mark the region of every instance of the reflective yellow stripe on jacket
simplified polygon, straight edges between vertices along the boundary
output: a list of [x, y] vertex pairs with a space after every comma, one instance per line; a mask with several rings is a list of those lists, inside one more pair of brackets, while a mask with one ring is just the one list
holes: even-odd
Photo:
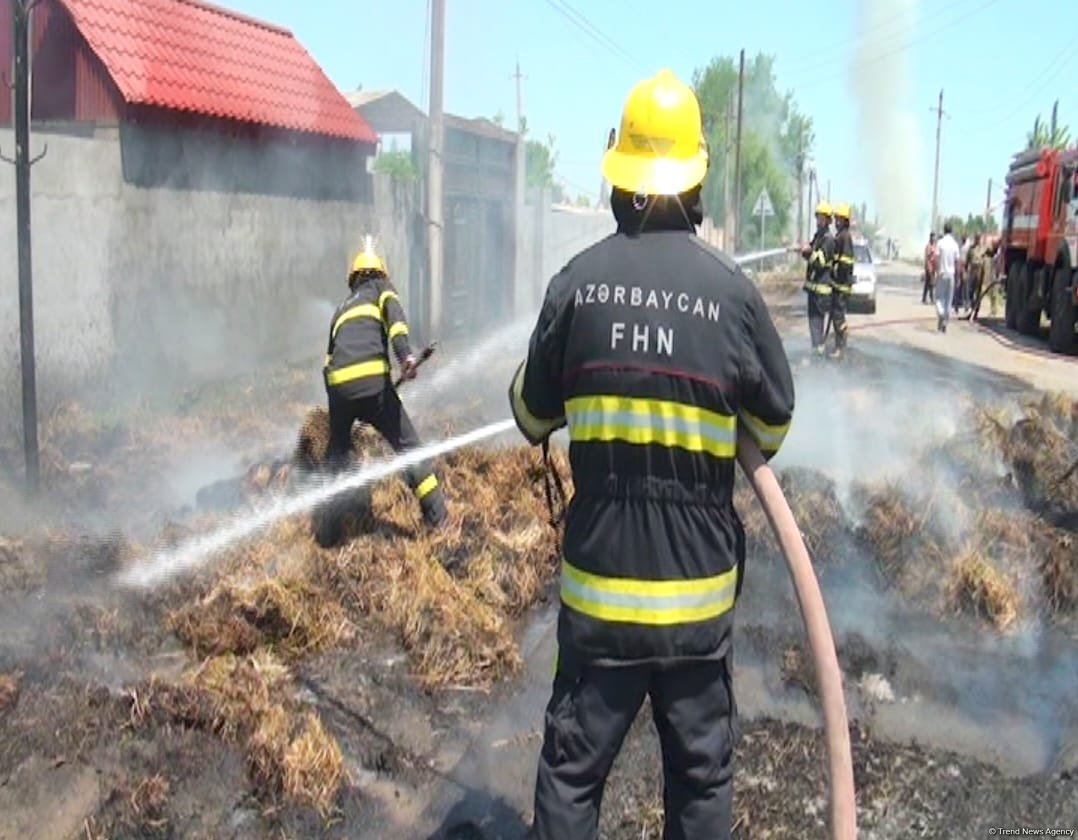
[[329, 385], [337, 385], [365, 377], [388, 374], [390, 370], [388, 360], [381, 358], [346, 366], [327, 373], [327, 381]]
[[806, 290], [822, 295], [830, 295], [832, 291], [832, 288], [830, 284], [816, 283], [807, 281], [803, 288]]
[[774, 454], [780, 449], [789, 431], [790, 423], [779, 425], [772, 425], [766, 423], [758, 417], [746, 411], [742, 410], [739, 415], [739, 420], [753, 439], [758, 445], [763, 454]]
[[709, 578], [674, 580], [643, 580], [607, 577], [585, 572], [562, 560], [561, 599], [567, 607], [597, 620], [615, 622], [627, 622], [657, 626], [666, 626], [713, 619], [729, 611], [736, 601], [737, 568]]
[[348, 309], [339, 316], [333, 324], [332, 334], [335, 338], [339, 330], [347, 321], [362, 317], [369, 317], [381, 321], [383, 320], [380, 308], [374, 304], [361, 304]]
[[733, 458], [736, 454], [736, 421], [734, 417], [670, 401], [613, 396], [584, 396], [568, 400], [565, 405], [571, 440], [575, 442], [600, 441], [618, 441], [637, 445], [652, 444], [706, 453], [721, 458]]

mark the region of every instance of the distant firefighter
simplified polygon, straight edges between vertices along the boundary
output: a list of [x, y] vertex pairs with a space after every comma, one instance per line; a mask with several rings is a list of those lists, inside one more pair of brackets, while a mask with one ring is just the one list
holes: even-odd
[[[401, 366], [404, 379], [413, 379], [416, 374], [416, 360], [409, 341], [409, 331], [402, 306], [389, 277], [385, 261], [375, 253], [372, 240], [369, 236], [364, 248], [353, 260], [348, 277], [349, 295], [336, 311], [331, 322], [324, 373], [330, 419], [330, 439], [327, 460], [332, 471], [338, 472], [346, 465], [351, 446], [351, 430], [356, 421], [373, 426], [398, 453], [420, 447], [421, 442], [390, 378], [389, 344]], [[443, 493], [431, 464], [424, 462], [406, 469], [407, 479], [420, 504], [425, 521], [431, 526], [439, 526], [445, 521], [447, 512]]]

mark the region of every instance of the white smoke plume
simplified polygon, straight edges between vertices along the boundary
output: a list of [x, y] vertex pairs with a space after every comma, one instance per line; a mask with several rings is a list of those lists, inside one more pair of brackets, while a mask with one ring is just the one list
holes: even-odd
[[856, 11], [856, 46], [851, 55], [850, 76], [856, 111], [860, 153], [871, 180], [872, 202], [879, 210], [881, 224], [897, 241], [905, 254], [918, 252], [927, 236], [928, 210], [924, 203], [926, 194], [917, 116], [920, 112], [910, 98], [913, 77], [912, 56], [906, 47], [916, 36], [920, 0], [861, 0]]

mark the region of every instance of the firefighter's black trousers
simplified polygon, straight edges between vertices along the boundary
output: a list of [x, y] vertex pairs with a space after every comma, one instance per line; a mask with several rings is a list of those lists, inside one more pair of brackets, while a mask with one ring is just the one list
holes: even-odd
[[535, 799], [535, 819], [532, 836], [537, 840], [593, 840], [597, 837], [600, 806], [608, 773], [646, 696], [650, 698], [653, 718], [660, 737], [664, 770], [665, 840], [728, 840], [731, 836], [733, 751], [737, 736], [737, 720], [727, 656], [725, 660], [616, 667], [579, 665], [559, 668], [546, 712], [544, 741], [539, 762]]
[[832, 291], [830, 305], [831, 321], [835, 334], [835, 347], [840, 350], [846, 348], [847, 338], [847, 313], [849, 298], [849, 294], [836, 290]]
[[824, 320], [831, 307], [830, 295], [821, 294], [811, 291], [807, 291], [807, 307], [811, 341], [813, 349], [821, 348], [825, 343], [825, 332]]
[[[349, 398], [330, 388], [328, 399], [330, 426], [330, 440], [327, 455], [328, 467], [337, 473], [346, 467], [352, 443], [351, 438], [353, 424], [358, 421], [373, 426], [397, 453], [419, 448], [421, 442], [394, 388], [387, 378], [385, 388], [375, 395], [359, 398]], [[419, 499], [424, 518], [428, 524], [438, 525], [447, 517], [444, 495], [429, 460], [406, 468], [407, 483]]]

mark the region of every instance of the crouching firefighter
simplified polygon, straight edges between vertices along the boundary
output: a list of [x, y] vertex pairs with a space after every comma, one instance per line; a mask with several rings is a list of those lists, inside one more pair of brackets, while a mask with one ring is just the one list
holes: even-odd
[[[336, 311], [331, 322], [324, 372], [330, 422], [330, 438], [327, 459], [330, 470], [337, 473], [346, 466], [352, 446], [351, 433], [355, 421], [372, 425], [397, 453], [417, 448], [422, 444], [391, 382], [388, 354], [390, 344], [401, 367], [403, 379], [413, 379], [416, 373], [416, 360], [410, 345], [406, 320], [400, 301], [389, 279], [385, 263], [374, 251], [369, 238], [366, 247], [354, 258], [348, 278], [349, 296]], [[425, 521], [432, 526], [442, 525], [447, 514], [444, 496], [430, 462], [424, 462], [406, 469], [407, 481], [419, 501]]]
[[597, 837], [601, 801], [609, 770], [646, 696], [663, 746], [666, 838], [731, 838], [733, 756], [737, 729], [730, 663], [733, 614], [745, 555], [744, 530], [732, 503], [738, 428], [749, 432], [770, 457], [780, 448], [795, 404], [792, 375], [779, 337], [759, 292], [733, 261], [698, 238], [701, 186], [709, 165], [699, 105], [692, 89], [666, 69], [633, 87], [625, 103], [618, 142], [603, 157], [603, 174], [611, 184], [616, 233], [576, 255], [549, 283], [525, 359], [512, 380], [509, 396], [517, 426], [529, 442], [538, 446], [563, 425], [568, 431], [574, 494], [566, 510], [557, 636], [559, 651], [536, 778], [533, 836], [539, 840], [590, 840]]
[[846, 315], [849, 301], [853, 288], [853, 279], [855, 260], [852, 233], [850, 229], [851, 213], [849, 204], [841, 203], [834, 206], [836, 233], [834, 240], [834, 267], [832, 273], [832, 281], [833, 291], [831, 297], [830, 315], [835, 334], [835, 348], [831, 356], [840, 359], [846, 349], [848, 326]]
[[807, 294], [807, 308], [811, 342], [814, 353], [821, 356], [825, 353], [826, 338], [824, 321], [831, 307], [832, 285], [832, 275], [835, 245], [830, 229], [832, 211], [828, 202], [820, 201], [815, 208], [816, 230], [810, 244], [801, 250], [802, 255], [807, 261], [805, 282], [803, 288]]

